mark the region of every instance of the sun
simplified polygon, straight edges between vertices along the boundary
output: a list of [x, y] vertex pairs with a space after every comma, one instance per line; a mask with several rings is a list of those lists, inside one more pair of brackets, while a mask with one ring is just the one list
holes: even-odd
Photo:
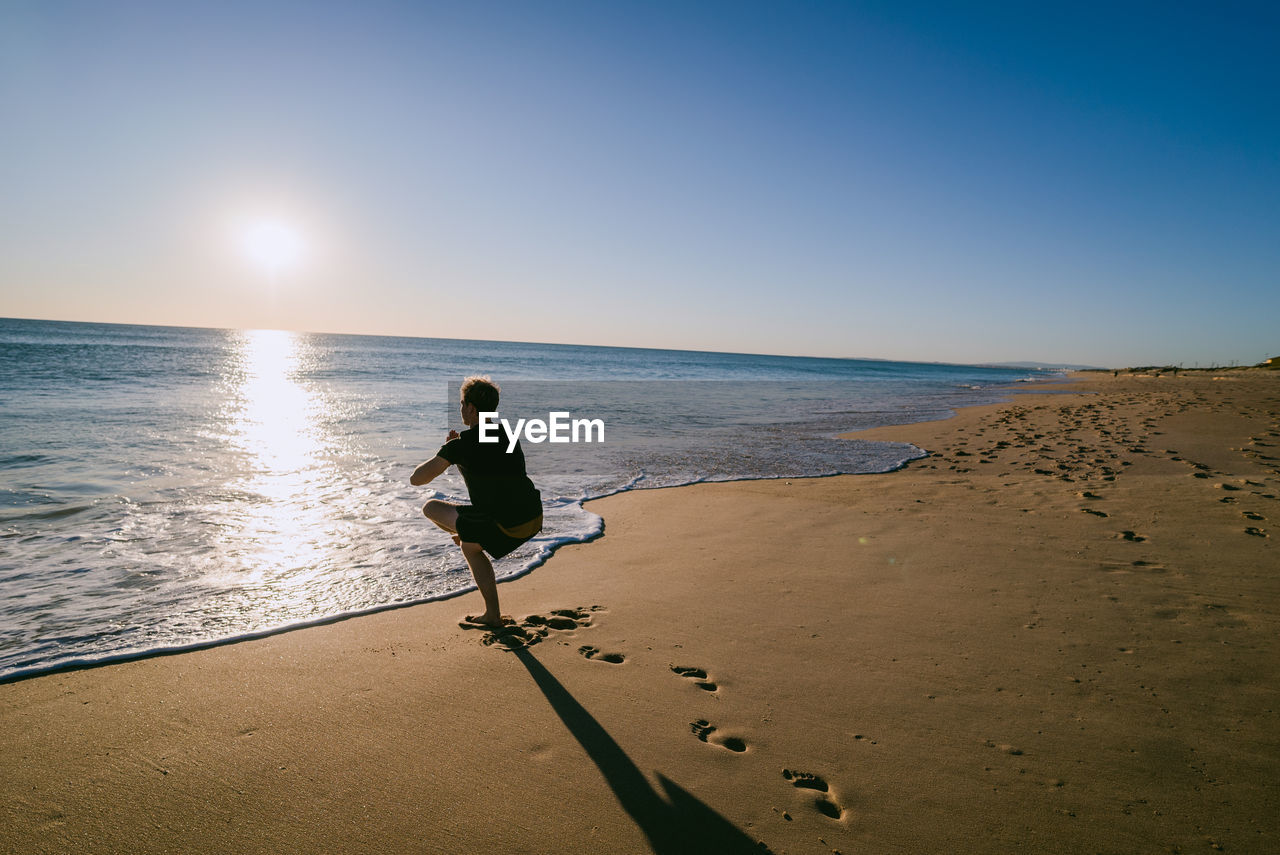
[[239, 231], [238, 242], [241, 253], [247, 262], [274, 279], [297, 268], [305, 257], [306, 245], [301, 232], [288, 221], [271, 217], [258, 217], [245, 222]]

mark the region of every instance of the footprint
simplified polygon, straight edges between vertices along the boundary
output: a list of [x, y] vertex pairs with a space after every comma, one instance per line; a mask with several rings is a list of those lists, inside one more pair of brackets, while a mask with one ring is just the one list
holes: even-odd
[[829, 792], [829, 786], [827, 782], [819, 776], [807, 773], [795, 772], [785, 768], [782, 773], [784, 778], [792, 783], [793, 787], [811, 789], [824, 793]]
[[1248, 527], [1244, 530], [1246, 534], [1265, 538], [1270, 536], [1263, 530], [1256, 527]]
[[1132, 531], [1127, 530], [1120, 533], [1123, 539], [1130, 542], [1144, 542], [1147, 538], [1144, 536], [1138, 535]]
[[709, 680], [707, 673], [704, 669], [691, 666], [679, 666], [671, 665], [671, 670], [678, 675], [687, 678], [695, 680], [694, 684], [699, 688], [709, 692], [716, 692], [718, 688], [717, 684]]
[[498, 628], [462, 621], [459, 625], [465, 629], [487, 629], [481, 641], [486, 646], [493, 646], [507, 650], [518, 650], [530, 647], [545, 639], [553, 631], [570, 631], [591, 625], [592, 613], [603, 610], [602, 606], [595, 606], [553, 610], [549, 615], [530, 615], [518, 624], [513, 622]]
[[612, 664], [620, 664], [625, 662], [625, 655], [618, 653], [602, 653], [599, 649], [589, 645], [585, 645], [579, 648], [579, 653], [589, 660], [594, 660], [606, 662]]
[[699, 740], [711, 744], [715, 744], [737, 753], [745, 752], [747, 748], [745, 741], [737, 737], [718, 735], [717, 729], [706, 720], [700, 719], [691, 723], [691, 730]]
[[1082, 512], [1097, 516], [1103, 518], [1107, 518], [1109, 515], [1106, 513], [1095, 509], [1089, 508], [1081, 508]]
[[835, 801], [828, 784], [823, 778], [817, 775], [784, 769], [781, 775], [796, 788], [812, 790], [821, 794], [814, 799], [814, 807], [820, 812], [833, 819], [841, 819], [844, 813], [843, 808]]
[[1263, 515], [1250, 511], [1241, 512], [1245, 518], [1255, 521], [1262, 521], [1266, 519]]
[[590, 625], [591, 621], [590, 612], [600, 609], [597, 607], [587, 608], [582, 607], [575, 609], [561, 609], [553, 610], [548, 616], [538, 615], [530, 615], [522, 622], [526, 626], [544, 626], [550, 629], [559, 630], [571, 630]]
[[512, 650], [526, 649], [540, 642], [548, 633], [546, 629], [540, 628], [530, 629], [516, 624], [512, 624], [488, 631], [481, 640], [485, 646], [496, 646], [501, 649]]

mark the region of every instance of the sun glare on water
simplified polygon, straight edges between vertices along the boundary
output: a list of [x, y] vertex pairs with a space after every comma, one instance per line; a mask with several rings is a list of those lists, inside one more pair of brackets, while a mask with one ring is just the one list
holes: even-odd
[[322, 497], [334, 476], [322, 424], [328, 414], [322, 395], [301, 378], [314, 356], [305, 336], [291, 332], [258, 330], [239, 332], [226, 376], [228, 429], [226, 439], [234, 460], [232, 491], [241, 500], [214, 506], [207, 513], [220, 530], [220, 556], [225, 582], [244, 589], [245, 597], [257, 601], [257, 605], [296, 612], [307, 599], [306, 582], [322, 570], [338, 549], [335, 531], [342, 526]]

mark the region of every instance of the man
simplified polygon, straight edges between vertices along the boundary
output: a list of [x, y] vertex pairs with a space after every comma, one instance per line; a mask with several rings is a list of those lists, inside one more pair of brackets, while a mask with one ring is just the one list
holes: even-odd
[[412, 485], [425, 486], [451, 466], [456, 464], [467, 486], [471, 504], [455, 504], [436, 499], [429, 500], [423, 508], [424, 516], [449, 533], [460, 547], [485, 604], [484, 614], [466, 617], [467, 622], [497, 628], [505, 623], [500, 611], [493, 567], [485, 552], [496, 559], [506, 555], [538, 533], [543, 525], [540, 494], [526, 474], [523, 454], [517, 440], [509, 453], [511, 439], [500, 423], [488, 435], [498, 434], [499, 441], [480, 443], [478, 426], [481, 413], [496, 413], [500, 389], [487, 377], [471, 376], [461, 386], [460, 412], [466, 429], [460, 434], [452, 429], [436, 456], [419, 466], [409, 478]]

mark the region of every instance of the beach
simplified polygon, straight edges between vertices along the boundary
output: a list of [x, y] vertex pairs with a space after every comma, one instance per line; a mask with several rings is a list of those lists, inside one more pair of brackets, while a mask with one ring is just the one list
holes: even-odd
[[762, 852], [1267, 852], [1280, 848], [1279, 654], [1280, 372], [1240, 371], [1078, 375], [1068, 392], [1031, 392], [938, 421], [858, 432], [856, 438], [914, 443], [930, 454], [888, 474], [720, 483], [626, 492], [588, 505], [606, 520], [603, 538], [560, 549], [544, 567], [500, 587], [504, 607], [520, 628], [500, 636], [457, 625], [480, 595], [414, 606], [215, 648], [0, 684], [0, 852]]

